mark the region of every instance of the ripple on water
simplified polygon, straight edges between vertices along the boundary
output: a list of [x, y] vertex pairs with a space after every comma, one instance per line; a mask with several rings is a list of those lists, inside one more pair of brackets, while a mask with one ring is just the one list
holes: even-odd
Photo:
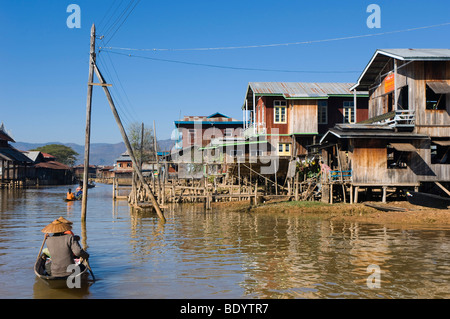
[[[130, 210], [125, 200], [113, 203], [111, 185], [101, 185], [89, 191], [87, 223], [84, 231], [81, 222], [81, 202], [65, 203], [63, 198], [68, 186], [11, 191], [0, 190], [0, 276], [10, 280], [0, 281], [0, 298], [58, 298], [62, 296], [69, 298], [449, 298], [450, 258], [450, 231], [446, 229], [397, 229], [369, 224], [312, 220], [278, 213], [259, 215], [215, 211], [206, 213], [191, 205], [173, 207], [165, 211], [167, 222], [163, 225], [154, 213], [148, 212], [137, 213]], [[60, 216], [72, 220], [74, 232], [82, 237], [82, 244], [86, 244], [91, 255], [90, 263], [98, 281], [83, 291], [52, 291], [35, 278], [32, 267], [43, 238], [41, 228]], [[367, 285], [367, 279], [372, 273], [367, 271], [370, 265], [378, 266], [380, 288], [370, 289]]]

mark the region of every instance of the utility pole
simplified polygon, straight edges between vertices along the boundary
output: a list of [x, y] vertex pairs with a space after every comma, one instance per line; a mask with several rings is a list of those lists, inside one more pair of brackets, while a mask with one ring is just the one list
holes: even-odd
[[85, 144], [84, 162], [83, 185], [82, 203], [81, 218], [82, 222], [86, 221], [87, 202], [88, 192], [88, 182], [89, 164], [90, 142], [91, 118], [92, 93], [93, 89], [94, 67], [96, 62], [95, 45], [95, 39], [96, 33], [95, 24], [93, 24], [91, 29], [90, 52], [89, 67], [88, 90], [87, 96], [86, 119]]

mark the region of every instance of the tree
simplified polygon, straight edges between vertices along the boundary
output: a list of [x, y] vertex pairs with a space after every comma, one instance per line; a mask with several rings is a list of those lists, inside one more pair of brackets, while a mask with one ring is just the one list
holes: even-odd
[[[143, 163], [147, 161], [156, 160], [154, 148], [154, 139], [153, 130], [151, 126], [147, 125], [143, 125], [143, 123], [133, 122], [128, 126], [128, 130], [127, 134], [136, 159], [139, 164], [139, 162]], [[142, 160], [141, 157], [141, 145], [142, 147]], [[142, 134], [142, 128], [144, 128], [143, 133], [143, 137]]]
[[64, 164], [69, 166], [73, 166], [76, 160], [76, 156], [80, 154], [76, 152], [70, 147], [64, 145], [58, 144], [51, 144], [40, 147], [39, 147], [31, 151], [39, 151], [45, 153], [47, 153], [55, 157], [57, 161]]

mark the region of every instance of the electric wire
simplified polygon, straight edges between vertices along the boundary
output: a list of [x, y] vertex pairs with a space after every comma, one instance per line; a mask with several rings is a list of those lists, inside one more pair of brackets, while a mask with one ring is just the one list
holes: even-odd
[[155, 48], [151, 49], [139, 48], [113, 47], [102, 47], [101, 49], [117, 50], [134, 51], [151, 51], [155, 52], [160, 51], [198, 51], [221, 50], [246, 49], [285, 46], [295, 45], [310, 44], [354, 39], [370, 37], [392, 34], [399, 33], [408, 32], [439, 27], [446, 26], [450, 25], [450, 21], [445, 23], [439, 24], [412, 28], [400, 30], [382, 32], [369, 34], [350, 36], [316, 40], [305, 41], [285, 43], [268, 44], [256, 45], [234, 46], [211, 47], [197, 48]]
[[135, 58], [146, 59], [155, 61], [182, 64], [196, 66], [201, 66], [205, 67], [225, 69], [247, 71], [275, 72], [288, 73], [306, 73], [329, 74], [335, 74], [340, 73], [338, 74], [353, 73], [360, 73], [360, 70], [356, 71], [328, 71], [306, 70], [294, 70], [272, 69], [256, 68], [240, 67], [220, 65], [200, 63], [184, 61], [176, 60], [164, 59], [137, 55], [129, 54], [107, 50], [103, 50], [101, 51], [124, 56]]
[[[102, 25], [106, 18], [109, 14], [110, 13], [112, 8], [113, 8], [117, 1], [118, 0], [114, 0], [109, 8], [106, 12], [102, 19], [100, 21], [97, 26], [99, 30], [102, 29]], [[111, 18], [110, 18], [106, 24], [106, 26], [109, 22]]]
[[[104, 38], [104, 36], [108, 30], [112, 27], [113, 24], [110, 24], [110, 23], [115, 16], [118, 10], [121, 6], [123, 2], [123, 0], [120, 0], [120, 2], [109, 17], [107, 21], [104, 26], [99, 25], [99, 31], [101, 31], [106, 30], [103, 32], [99, 32], [99, 34], [103, 34], [102, 38]], [[113, 6], [115, 3], [114, 1]]]
[[[134, 10], [140, 2], [142, 0], [138, 0], [135, 2], [135, 0], [132, 0], [129, 4], [127, 8], [124, 10], [122, 14], [113, 26], [113, 27], [117, 25], [120, 22], [120, 24], [118, 26], [113, 33], [109, 36], [104, 35], [107, 39], [106, 43], [104, 44], [106, 45], [109, 43], [123, 25]], [[131, 9], [125, 17], [121, 22], [119, 21], [128, 10], [133, 3], [135, 3], [133, 7]]]
[[105, 51], [113, 71], [116, 77], [118, 83], [124, 95], [128, 105], [128, 110], [130, 110], [130, 115], [133, 119], [135, 115], [137, 119], [138, 118], [139, 118], [136, 113], [128, 95], [123, 85], [120, 77], [115, 66], [111, 57], [107, 51]]
[[129, 127], [127, 126], [136, 120], [128, 113], [124, 107], [125, 103], [124, 103], [121, 95], [117, 88], [117, 85], [110, 71], [108, 64], [102, 55], [98, 54], [97, 57], [97, 63], [99, 63], [102, 70], [108, 78], [108, 83], [111, 83], [113, 86], [109, 90], [110, 93], [115, 105], [116, 105], [118, 111], [121, 115], [121, 120], [125, 123], [125, 127]]

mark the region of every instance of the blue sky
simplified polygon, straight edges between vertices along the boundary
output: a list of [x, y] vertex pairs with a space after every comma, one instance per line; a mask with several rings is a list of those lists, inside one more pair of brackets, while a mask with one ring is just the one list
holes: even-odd
[[[103, 42], [97, 41], [98, 46], [118, 47], [151, 49], [155, 48], [174, 49], [258, 45], [318, 40], [379, 33], [449, 23], [450, 2], [433, 0], [359, 1], [243, 0], [213, 1], [156, 1], [142, 0], [112, 37], [119, 24], [113, 23], [133, 0], [39, 0], [0, 0], [0, 118], [17, 142], [55, 142], [84, 144], [90, 31], [92, 23], [96, 23], [98, 36], [105, 35]], [[243, 68], [309, 71], [300, 73], [254, 71], [214, 68], [136, 58], [101, 51], [98, 60], [99, 67], [108, 82], [113, 83], [112, 93], [125, 126], [132, 122], [143, 122], [149, 126], [155, 121], [159, 139], [170, 138], [174, 126], [173, 122], [184, 115], [208, 115], [218, 111], [239, 119], [243, 118], [241, 108], [248, 82], [257, 81], [313, 82], [355, 82], [377, 48], [449, 48], [450, 25], [429, 29], [344, 40], [307, 44], [227, 50], [185, 51], [114, 51], [160, 59]], [[91, 142], [117, 143], [122, 140], [102, 88], [94, 86]], [[368, 4], [378, 4], [381, 9], [381, 29], [369, 29], [366, 22], [369, 15], [366, 11]], [[81, 28], [68, 29], [66, 21], [71, 13], [66, 12], [68, 6], [75, 3], [81, 7]]]

